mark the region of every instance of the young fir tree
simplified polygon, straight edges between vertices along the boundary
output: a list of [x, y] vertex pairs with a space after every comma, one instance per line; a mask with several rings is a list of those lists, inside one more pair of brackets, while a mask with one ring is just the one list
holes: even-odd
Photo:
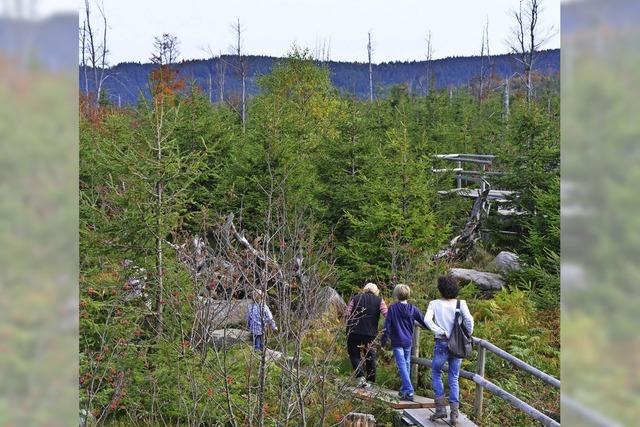
[[360, 107], [354, 99], [346, 99], [343, 104], [337, 123], [340, 137], [326, 141], [319, 151], [317, 167], [318, 176], [322, 185], [318, 196], [320, 201], [325, 207], [325, 214], [323, 220], [334, 226], [332, 232], [339, 245], [344, 242], [350, 231], [345, 216], [347, 209], [356, 214], [366, 201], [366, 196], [363, 189], [372, 166], [371, 161], [374, 149], [370, 139], [365, 138], [366, 123]]
[[[184, 147], [176, 136], [183, 99], [178, 92], [181, 87], [172, 70], [159, 68], [151, 74], [152, 97], [151, 103], [132, 111], [114, 113], [106, 118], [102, 128], [94, 130], [97, 135], [92, 145], [81, 148], [81, 178], [87, 182], [87, 189], [82, 193], [81, 212], [86, 213], [86, 237], [95, 236], [90, 241], [97, 246], [95, 252], [109, 257], [117, 266], [126, 258], [132, 259], [136, 264], [153, 272], [150, 290], [154, 298], [153, 310], [156, 316], [156, 330], [159, 335], [163, 327], [165, 256], [166, 242], [182, 223], [188, 222], [191, 214], [188, 208], [193, 205], [193, 192], [189, 190], [200, 175], [204, 164], [198, 149]], [[204, 147], [203, 141], [199, 140], [195, 143]]]
[[367, 201], [358, 215], [349, 211], [347, 215], [353, 232], [345, 246], [338, 251], [352, 274], [345, 278], [355, 285], [364, 280], [381, 280], [395, 283], [401, 280], [411, 280], [422, 261], [441, 244], [446, 232], [438, 222], [431, 207], [436, 196], [429, 160], [425, 155], [417, 155], [413, 149], [415, 144], [407, 129], [407, 117], [404, 102], [396, 107], [394, 118], [395, 126], [386, 134], [386, 142], [378, 149], [364, 189]]
[[[195, 212], [206, 210], [212, 215], [218, 214], [225, 215], [231, 211], [230, 203], [233, 203], [235, 179], [234, 170], [236, 157], [232, 155], [234, 145], [241, 142], [242, 130], [233, 111], [219, 105], [212, 105], [205, 94], [196, 87], [191, 87], [187, 96], [181, 98], [181, 105], [174, 135], [181, 152], [196, 156], [202, 164], [202, 168], [194, 179], [192, 186], [186, 191], [194, 196], [189, 206], [190, 211]], [[200, 231], [192, 228], [193, 233]]]
[[325, 208], [318, 202], [319, 181], [317, 175], [317, 162], [318, 154], [324, 144], [338, 137], [337, 123], [341, 104], [332, 87], [327, 70], [316, 66], [308, 52], [295, 49], [285, 61], [275, 67], [271, 74], [262, 78], [259, 82], [263, 92], [252, 100], [246, 138], [234, 151], [237, 158], [235, 175], [238, 180], [237, 191], [240, 192], [238, 209], [242, 208], [244, 219], [251, 218], [259, 223], [246, 223], [248, 228], [260, 229], [259, 222], [270, 195], [286, 193], [290, 207], [303, 207], [310, 210], [314, 216], [321, 216]]

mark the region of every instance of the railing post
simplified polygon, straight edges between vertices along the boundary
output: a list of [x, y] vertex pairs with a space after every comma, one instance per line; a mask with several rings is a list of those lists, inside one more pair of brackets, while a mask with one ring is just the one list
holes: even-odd
[[[476, 383], [474, 402], [474, 415], [475, 421], [480, 421], [482, 417], [483, 407], [483, 386], [478, 383]], [[476, 374], [479, 376], [484, 378], [485, 366], [485, 361], [486, 349], [481, 346], [477, 346], [478, 353], [477, 358]]]
[[[413, 340], [411, 352], [411, 357], [419, 357], [420, 337], [420, 327], [415, 327], [414, 330]], [[418, 371], [419, 365], [415, 363], [411, 363], [411, 380], [414, 386], [417, 386], [418, 378]]]

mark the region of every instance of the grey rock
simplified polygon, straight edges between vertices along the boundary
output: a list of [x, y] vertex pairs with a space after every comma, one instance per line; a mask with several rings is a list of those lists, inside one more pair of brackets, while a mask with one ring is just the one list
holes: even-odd
[[327, 305], [335, 308], [343, 312], [345, 311], [347, 305], [343, 299], [338, 292], [334, 289], [330, 287], [325, 287], [322, 291], [323, 297], [327, 303]]
[[491, 291], [500, 290], [504, 284], [504, 282], [498, 274], [478, 271], [477, 270], [460, 268], [451, 268], [448, 273], [459, 280], [474, 282], [480, 290]]
[[230, 346], [239, 343], [243, 342], [247, 342], [251, 340], [251, 334], [249, 331], [231, 328], [229, 329], [223, 329], [215, 330], [210, 333], [210, 343], [216, 347], [225, 346], [223, 345]]
[[225, 300], [216, 300], [209, 298], [202, 298], [202, 303], [199, 309], [199, 316], [210, 328], [217, 329], [234, 326], [245, 326], [247, 314], [252, 301], [249, 299]]
[[521, 266], [519, 261], [519, 257], [517, 254], [507, 251], [501, 251], [494, 259], [491, 264], [493, 264], [497, 270], [501, 272], [516, 271], [520, 270]]
[[344, 300], [336, 290], [330, 287], [324, 287], [318, 292], [317, 301], [314, 308], [313, 306], [311, 316], [314, 318], [327, 318], [330, 320], [340, 320], [343, 316], [347, 306]]

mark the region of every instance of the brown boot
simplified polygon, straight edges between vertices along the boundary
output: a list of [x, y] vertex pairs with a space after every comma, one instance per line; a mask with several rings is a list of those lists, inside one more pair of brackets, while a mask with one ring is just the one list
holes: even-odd
[[450, 404], [450, 424], [454, 426], [458, 425], [457, 424], [459, 412], [459, 403], [455, 402], [456, 403], [452, 402]]
[[435, 399], [436, 409], [435, 413], [430, 416], [430, 420], [432, 421], [436, 421], [438, 419], [446, 418], [447, 414], [446, 411], [445, 400], [444, 396], [442, 397], [436, 397]]

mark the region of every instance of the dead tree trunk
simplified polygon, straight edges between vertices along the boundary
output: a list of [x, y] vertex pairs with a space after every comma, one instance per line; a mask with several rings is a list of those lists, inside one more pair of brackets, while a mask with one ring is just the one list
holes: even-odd
[[84, 80], [84, 94], [87, 95], [89, 91], [88, 84], [87, 66], [86, 59], [87, 48], [86, 46], [87, 32], [86, 28], [87, 24], [86, 19], [83, 23], [83, 26], [80, 32], [81, 36], [81, 65], [83, 70]]
[[508, 121], [509, 116], [509, 112], [510, 104], [509, 106], [510, 98], [510, 90], [509, 88], [510, 82], [509, 78], [506, 78], [505, 81], [503, 96], [503, 118], [505, 122]]
[[512, 30], [512, 36], [508, 42], [512, 52], [516, 54], [516, 59], [522, 64], [523, 68], [525, 84], [527, 88], [527, 101], [530, 105], [533, 95], [533, 84], [532, 75], [534, 68], [534, 63], [540, 49], [549, 39], [553, 32], [553, 28], [549, 28], [541, 33], [539, 26], [539, 15], [542, 8], [542, 0], [520, 0], [519, 9], [512, 11], [512, 15], [515, 21], [515, 24]]
[[225, 83], [226, 63], [220, 53], [217, 66], [218, 85], [219, 91], [219, 100], [222, 105], [224, 103]]
[[[156, 217], [155, 231], [156, 239], [156, 275], [157, 279], [156, 302], [157, 336], [161, 336], [163, 332], [163, 310], [164, 302], [163, 298], [164, 288], [163, 276], [164, 272], [163, 257], [164, 227], [163, 217], [164, 213], [164, 180], [162, 172], [163, 150], [163, 144], [167, 139], [164, 129], [165, 125], [165, 96], [161, 93], [154, 93], [154, 99], [155, 139], [156, 161], [160, 172], [155, 185]], [[154, 44], [155, 49], [150, 60], [158, 66], [159, 73], [170, 73], [169, 65], [177, 59], [178, 53], [178, 41], [176, 37], [169, 34], [164, 34], [160, 37], [155, 37]], [[159, 82], [164, 81], [161, 76]]]
[[431, 68], [432, 52], [432, 45], [431, 41], [432, 39], [432, 34], [430, 29], [426, 40], [427, 42], [427, 48], [426, 61], [425, 86], [426, 90], [425, 95], [429, 97], [431, 85]]
[[96, 39], [92, 25], [91, 25], [89, 0], [85, 0], [85, 22], [86, 26], [83, 32], [86, 31], [86, 35], [83, 36], [83, 44], [85, 44], [89, 59], [92, 68], [95, 94], [95, 102], [97, 103], [100, 98], [103, 84], [107, 77], [106, 72], [107, 63], [106, 58], [108, 52], [107, 45], [107, 20], [103, 9], [98, 7], [103, 23], [102, 44], [97, 46], [98, 41]]
[[479, 84], [478, 103], [481, 104], [485, 93], [485, 81], [488, 76], [490, 79], [491, 67], [491, 61], [489, 45], [489, 37], [488, 30], [489, 22], [487, 17], [487, 20], [485, 26], [483, 29], [481, 47], [481, 62], [480, 69]]
[[368, 35], [368, 39], [367, 50], [368, 56], [369, 78], [369, 86], [370, 98], [370, 102], [373, 102], [373, 89], [372, 68], [372, 54], [373, 50], [371, 40], [371, 33], [369, 30]]
[[236, 38], [236, 43], [234, 49], [237, 59], [237, 68], [241, 81], [241, 110], [240, 112], [243, 134], [246, 130], [246, 68], [246, 64], [242, 49], [242, 32], [243, 30], [239, 18], [233, 28]]
[[[164, 304], [163, 297], [163, 251], [162, 244], [163, 240], [162, 236], [163, 222], [162, 223], [163, 184], [161, 177], [156, 184], [156, 267], [157, 285], [156, 308], [157, 323], [156, 332], [158, 336], [162, 335], [163, 329], [163, 308]], [[159, 117], [156, 118], [156, 159], [159, 165], [162, 161], [162, 137], [163, 107], [160, 106]]]

